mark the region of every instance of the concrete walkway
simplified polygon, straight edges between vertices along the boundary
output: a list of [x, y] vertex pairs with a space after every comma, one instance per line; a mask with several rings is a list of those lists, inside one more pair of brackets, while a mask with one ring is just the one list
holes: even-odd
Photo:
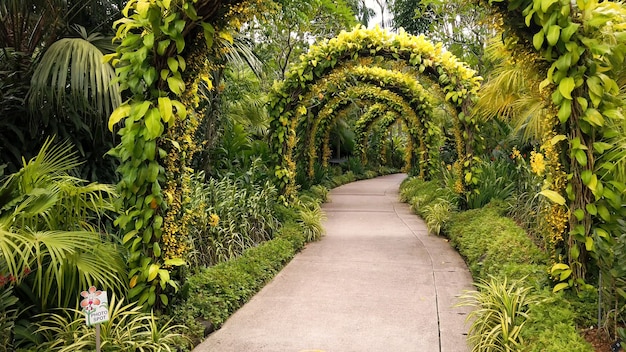
[[353, 183], [331, 190], [331, 201], [323, 206], [328, 218], [325, 224], [327, 234], [321, 241], [309, 244], [259, 293], [227, 321], [222, 328], [214, 333], [193, 351], [200, 352], [290, 352], [313, 351], [336, 352], [405, 352], [458, 352], [469, 351], [466, 342], [467, 326], [464, 322], [469, 309], [454, 307], [458, 296], [465, 289], [472, 289], [472, 278], [463, 260], [444, 238], [429, 235], [423, 221], [411, 212], [408, 206], [398, 202], [398, 188], [405, 175], [396, 174]]

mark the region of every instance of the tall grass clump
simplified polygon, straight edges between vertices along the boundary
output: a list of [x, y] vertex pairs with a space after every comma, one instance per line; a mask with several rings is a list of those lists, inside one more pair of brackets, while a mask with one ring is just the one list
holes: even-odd
[[189, 229], [189, 239], [192, 249], [189, 260], [192, 266], [209, 266], [228, 260], [241, 254], [245, 249], [256, 245], [272, 238], [272, 234], [279, 228], [280, 222], [275, 216], [278, 197], [278, 192], [274, 185], [267, 181], [262, 184], [248, 183], [242, 178], [233, 179], [225, 178], [220, 180], [214, 179], [205, 180], [203, 173], [191, 178], [191, 201], [186, 211], [194, 215], [194, 220]]

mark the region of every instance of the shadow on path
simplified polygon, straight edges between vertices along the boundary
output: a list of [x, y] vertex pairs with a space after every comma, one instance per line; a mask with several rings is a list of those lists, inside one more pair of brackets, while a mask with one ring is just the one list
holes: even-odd
[[337, 352], [388, 352], [467, 352], [465, 318], [469, 308], [454, 306], [463, 290], [472, 288], [472, 278], [463, 260], [444, 238], [429, 235], [424, 222], [409, 210], [409, 206], [398, 201], [398, 188], [405, 175], [396, 174], [344, 185], [331, 191], [330, 202], [322, 206], [329, 219], [324, 224], [327, 234], [321, 241], [308, 244], [267, 286], [193, 351], [198, 352], [289, 352], [312, 351]]

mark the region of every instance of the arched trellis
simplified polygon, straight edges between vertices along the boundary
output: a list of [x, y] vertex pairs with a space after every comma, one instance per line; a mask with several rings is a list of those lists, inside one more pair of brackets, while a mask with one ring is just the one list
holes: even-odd
[[[357, 143], [357, 147], [361, 156], [362, 163], [367, 165], [367, 151], [369, 148], [369, 142], [373, 136], [370, 132], [376, 127], [377, 127], [384, 131], [388, 131], [396, 122], [401, 121], [402, 123], [402, 118], [398, 112], [388, 109], [384, 104], [376, 103], [370, 107], [366, 113], [357, 121], [355, 128], [355, 132]], [[406, 165], [410, 165], [415, 158], [415, 156], [408, 153], [405, 156]], [[413, 150], [413, 140], [409, 140], [410, 145], [406, 146], [409, 150]], [[420, 171], [425, 168], [420, 167]]]
[[[329, 130], [337, 116], [337, 112], [347, 105], [352, 104], [355, 100], [379, 102], [385, 105], [388, 110], [396, 111], [401, 115], [414, 144], [419, 145], [420, 152], [425, 151], [426, 145], [422, 131], [423, 129], [419, 118], [414, 110], [400, 95], [373, 85], [360, 85], [350, 87], [338, 94], [329, 101], [319, 113], [309, 130], [307, 135], [308, 139], [304, 144], [305, 148], [304, 155], [308, 161], [308, 173], [312, 172], [314, 163], [318, 155], [316, 146], [323, 144], [322, 150], [328, 150], [326, 137]], [[409, 149], [408, 153], [411, 153], [410, 160], [413, 160], [413, 151]], [[426, 170], [420, 170], [420, 173], [425, 174]], [[322, 164], [326, 164], [327, 160], [322, 160]], [[406, 167], [410, 169], [412, 165]]]
[[343, 32], [337, 37], [312, 47], [308, 53], [302, 56], [301, 61], [290, 70], [285, 80], [275, 87], [270, 97], [271, 135], [270, 133], [271, 146], [278, 157], [275, 175], [287, 194], [294, 190], [295, 163], [293, 157], [293, 149], [296, 143], [296, 135], [295, 128], [304, 113], [297, 113], [302, 99], [308, 92], [312, 84], [337, 67], [340, 63], [362, 57], [377, 56], [392, 60], [401, 60], [414, 67], [427, 76], [438, 82], [446, 94], [446, 98], [458, 109], [460, 121], [469, 144], [460, 138], [455, 142], [465, 146], [464, 150], [471, 154], [471, 141], [474, 131], [471, 120], [465, 118], [469, 98], [475, 94], [480, 84], [480, 78], [476, 76], [475, 72], [459, 61], [450, 52], [444, 52], [440, 45], [434, 45], [422, 37], [416, 37], [403, 32], [393, 35], [378, 28], [372, 29], [357, 28], [351, 32]]
[[[391, 71], [378, 67], [367, 67], [358, 65], [356, 66], [342, 67], [326, 76], [311, 89], [311, 93], [301, 100], [305, 104], [311, 106], [307, 111], [307, 118], [299, 119], [298, 136], [306, 136], [304, 142], [304, 149], [309, 151], [305, 155], [309, 162], [309, 176], [313, 171], [313, 162], [317, 154], [315, 149], [318, 145], [320, 140], [327, 141], [327, 137], [320, 139], [320, 133], [328, 135], [330, 131], [319, 131], [320, 120], [328, 109], [324, 109], [329, 101], [344, 93], [349, 88], [359, 84], [377, 86], [396, 94], [404, 99], [417, 114], [419, 125], [409, 123], [406, 127], [417, 127], [416, 132], [420, 139], [420, 145], [429, 146], [429, 140], [440, 129], [436, 128], [431, 128], [430, 119], [432, 108], [432, 99], [430, 95], [419, 83], [414, 77]], [[326, 167], [327, 157], [322, 157], [322, 163]], [[331, 104], [330, 111], [337, 111], [335, 106]], [[296, 149], [296, 157], [300, 158], [300, 154]], [[429, 129], [429, 133], [424, 133], [425, 128]], [[329, 85], [333, 85], [333, 89], [327, 89]], [[328, 150], [325, 142], [324, 150]], [[425, 170], [421, 170], [423, 176]]]

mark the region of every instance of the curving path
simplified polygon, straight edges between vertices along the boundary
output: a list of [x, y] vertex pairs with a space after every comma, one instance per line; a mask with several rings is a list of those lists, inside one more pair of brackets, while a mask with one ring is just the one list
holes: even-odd
[[313, 351], [336, 352], [405, 352], [467, 352], [465, 318], [469, 308], [456, 308], [457, 297], [465, 289], [472, 289], [472, 278], [461, 257], [443, 238], [429, 235], [423, 221], [411, 212], [408, 205], [398, 202], [398, 188], [405, 175], [397, 174], [348, 184], [330, 191], [331, 201], [323, 206], [328, 218], [325, 224], [327, 234], [321, 241], [309, 244], [259, 293], [227, 321], [221, 329], [211, 335], [193, 351], [198, 352], [290, 352]]

